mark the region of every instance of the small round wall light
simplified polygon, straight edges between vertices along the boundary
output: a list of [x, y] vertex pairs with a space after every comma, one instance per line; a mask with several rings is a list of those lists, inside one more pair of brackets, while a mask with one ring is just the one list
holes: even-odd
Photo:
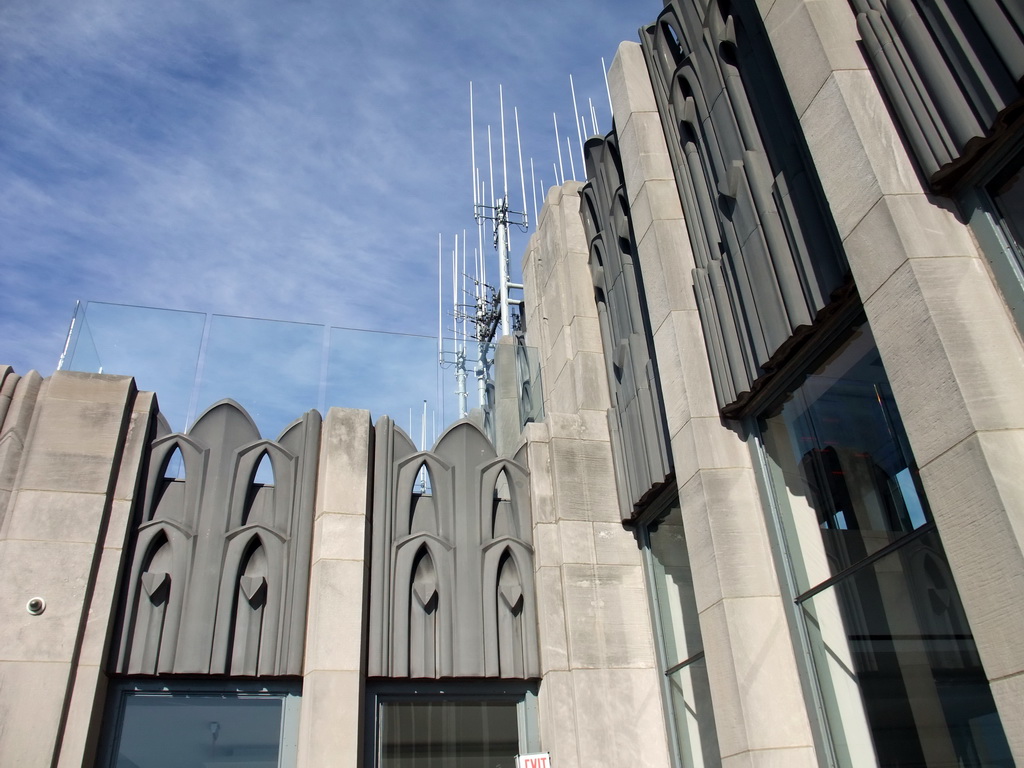
[[45, 600], [41, 597], [34, 597], [29, 599], [26, 605], [26, 609], [29, 614], [36, 616], [41, 614], [45, 611], [46, 605]]

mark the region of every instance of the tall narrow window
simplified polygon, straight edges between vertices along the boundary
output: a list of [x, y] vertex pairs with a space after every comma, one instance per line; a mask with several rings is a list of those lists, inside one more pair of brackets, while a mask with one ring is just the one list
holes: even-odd
[[657, 639], [659, 662], [663, 675], [663, 690], [670, 732], [675, 737], [673, 750], [678, 764], [686, 768], [717, 768], [721, 763], [706, 667], [688, 554], [678, 499], [674, 494], [668, 500], [660, 499], [640, 527]]
[[973, 768], [1013, 765], [979, 656], [923, 492], [895, 402], [870, 330], [862, 323], [781, 402], [761, 419], [760, 428], [773, 490], [799, 595], [797, 599], [837, 763], [850, 768], [877, 765], [887, 768], [955, 766]]

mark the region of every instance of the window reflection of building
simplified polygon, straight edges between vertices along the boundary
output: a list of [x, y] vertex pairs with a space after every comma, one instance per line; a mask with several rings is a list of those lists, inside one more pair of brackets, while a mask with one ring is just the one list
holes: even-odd
[[643, 547], [658, 649], [658, 657], [663, 676], [663, 693], [670, 733], [674, 736], [674, 754], [682, 768], [713, 768], [721, 764], [702, 639], [693, 587], [693, 579], [678, 498], [673, 494], [670, 499], [656, 502], [638, 530]]
[[1012, 762], [986, 679], [925, 498], [881, 361], [867, 325], [861, 325], [780, 404], [760, 419], [761, 434], [798, 593], [797, 599], [836, 759], [840, 765], [921, 766], [1012, 766]]

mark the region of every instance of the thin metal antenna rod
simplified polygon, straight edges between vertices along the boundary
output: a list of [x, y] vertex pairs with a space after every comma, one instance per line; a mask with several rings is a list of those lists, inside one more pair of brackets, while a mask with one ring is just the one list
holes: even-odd
[[539, 218], [537, 210], [537, 190], [535, 176], [533, 157], [530, 158], [531, 174], [531, 184], [534, 216], [535, 228], [539, 223]]
[[488, 150], [490, 173], [490, 183], [489, 187], [492, 199], [494, 196], [494, 182], [493, 159], [491, 131], [491, 126], [488, 125], [487, 133], [488, 137]]
[[[425, 452], [426, 433], [427, 400], [423, 399], [423, 405], [421, 423], [421, 431], [420, 450]], [[422, 467], [420, 471], [420, 494], [426, 494], [426, 472], [425, 467]]]
[[588, 97], [591, 119], [593, 130], [593, 135], [600, 135], [599, 132], [597, 122], [596, 112], [594, 107], [592, 98]]
[[[484, 219], [482, 215], [477, 217], [478, 243], [478, 249], [477, 253], [478, 259], [478, 270], [479, 294], [478, 298], [483, 299], [483, 287], [486, 283], [486, 264], [483, 247], [483, 241]], [[483, 193], [481, 189], [481, 197]]]
[[[583, 114], [578, 115], [578, 120], [582, 129], [584, 133], [587, 133], [586, 119]], [[586, 176], [587, 175], [585, 159], [585, 152], [583, 152], [583, 159], [582, 163], [583, 167], [583, 175]]]
[[601, 62], [608, 101], [609, 109], [611, 118], [614, 119], [614, 113], [608, 79], [608, 73], [604, 58], [602, 56]]
[[517, 149], [519, 162], [521, 181], [521, 187], [523, 204], [524, 226], [528, 227], [529, 222], [526, 220], [527, 204], [527, 200], [525, 192], [525, 181], [521, 147], [520, 132], [518, 118], [518, 110], [514, 106], [514, 114], [516, 130], [517, 144]]
[[558, 153], [558, 169], [557, 167], [559, 182], [560, 184], [564, 184], [565, 180], [564, 175], [564, 169], [560, 145], [560, 139], [557, 126], [557, 115], [553, 112], [553, 117], [557, 151]]
[[443, 344], [442, 340], [443, 312], [442, 294], [443, 284], [442, 259], [442, 236], [440, 232], [438, 235], [438, 259], [437, 263], [438, 267], [438, 359], [439, 365], [443, 365]]
[[571, 147], [571, 141], [569, 135], [566, 136], [567, 150], [569, 155], [572, 177], [575, 182], [576, 179], [576, 174], [574, 164], [573, 155]]
[[[581, 131], [579, 120], [580, 114], [578, 109], [573, 80], [571, 73], [569, 76], [574, 112], [574, 121], [576, 125], [581, 156], [581, 163], [585, 165], [585, 160], [583, 146], [583, 132], [586, 130]], [[575, 181], [575, 172], [573, 175]]]
[[[466, 287], [467, 274], [466, 271], [466, 244], [467, 238], [465, 229], [463, 229], [462, 242], [462, 259], [461, 263], [462, 283], [462, 298], [464, 302], [468, 302]], [[462, 349], [464, 352], [466, 340], [466, 326], [468, 312], [462, 312], [461, 335], [460, 333]]]
[[503, 190], [503, 194], [506, 199], [508, 195], [507, 180], [506, 146], [505, 131], [504, 113], [503, 102], [503, 93], [502, 86], [499, 84], [499, 105], [501, 125], [502, 161]]
[[[563, 183], [559, 181], [558, 165], [553, 162], [553, 173], [555, 181], [555, 185], [560, 185], [558, 184]], [[557, 147], [557, 142], [556, 145]]]
[[[508, 189], [507, 146], [503, 86], [499, 85], [500, 134], [501, 146], [501, 188], [496, 188], [493, 126], [487, 126], [487, 144], [490, 187], [480, 179], [481, 174], [475, 163], [475, 137], [472, 147], [474, 166], [474, 216], [477, 226], [477, 248], [474, 253], [475, 287], [470, 298], [465, 281], [473, 279], [466, 270], [468, 247], [466, 233], [463, 233], [463, 290], [467, 300], [459, 309], [463, 332], [462, 349], [469, 335], [473, 335], [481, 345], [481, 360], [476, 370], [481, 379], [482, 405], [486, 405], [491, 362], [486, 359], [490, 345], [496, 334], [511, 335], [510, 306], [522, 302], [510, 298], [510, 290], [522, 290], [521, 285], [510, 282], [510, 228], [512, 223], [526, 231], [529, 225], [525, 180], [518, 109], [514, 107], [514, 114], [523, 211], [512, 211]], [[485, 220], [493, 224], [493, 244], [498, 256], [499, 276], [493, 287], [486, 282], [486, 260], [483, 245], [483, 228]], [[475, 132], [475, 111], [471, 116], [471, 127]], [[470, 314], [469, 301], [475, 302], [474, 312]], [[468, 333], [470, 323], [475, 327], [475, 333]]]
[[470, 80], [470, 127], [471, 149], [471, 163], [473, 190], [473, 196], [474, 214], [478, 205], [477, 192], [477, 168], [475, 158], [475, 129], [473, 99], [473, 84]]

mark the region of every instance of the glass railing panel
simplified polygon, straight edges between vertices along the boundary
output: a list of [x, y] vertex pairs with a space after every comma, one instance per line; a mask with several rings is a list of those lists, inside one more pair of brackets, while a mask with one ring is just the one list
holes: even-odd
[[317, 325], [218, 315], [212, 315], [198, 388], [196, 416], [215, 402], [227, 398], [233, 399], [246, 409], [266, 439], [275, 439], [288, 424], [308, 410], [319, 406], [325, 338], [325, 327]]
[[134, 375], [140, 389], [156, 391], [161, 410], [174, 431], [186, 431], [199, 414], [221, 399], [232, 398], [249, 412], [265, 438], [275, 439], [284, 427], [313, 407], [324, 413], [331, 406], [368, 409], [374, 422], [386, 413], [417, 443], [430, 447], [441, 433], [464, 413], [482, 426], [501, 448], [512, 450], [524, 424], [543, 419], [539, 358], [535, 350], [508, 339], [500, 344], [459, 343], [444, 339], [440, 367], [437, 338], [420, 335], [387, 333], [308, 324], [89, 302], [79, 307], [61, 369]]
[[157, 392], [161, 411], [173, 429], [185, 428], [198, 364], [206, 315], [202, 313], [168, 310], [88, 301], [79, 306], [62, 370], [134, 376], [139, 389]]
[[[330, 346], [327, 362], [325, 405], [369, 410], [374, 422], [383, 415], [388, 415], [419, 444], [423, 426], [425, 422], [427, 442], [431, 443], [447, 422], [441, 391], [442, 383], [438, 360], [438, 345], [435, 337], [374, 332], [334, 327], [330, 329]], [[423, 413], [426, 402], [426, 422]]]

